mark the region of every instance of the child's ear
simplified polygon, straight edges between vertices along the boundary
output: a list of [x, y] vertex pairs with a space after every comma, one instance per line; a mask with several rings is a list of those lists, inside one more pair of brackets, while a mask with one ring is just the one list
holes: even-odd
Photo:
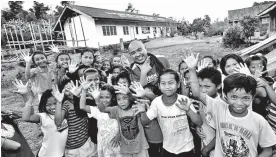
[[215, 87], [219, 90], [220, 88], [221, 90], [222, 85], [223, 84], [220, 84]]
[[177, 88], [180, 88], [180, 80], [177, 84]]

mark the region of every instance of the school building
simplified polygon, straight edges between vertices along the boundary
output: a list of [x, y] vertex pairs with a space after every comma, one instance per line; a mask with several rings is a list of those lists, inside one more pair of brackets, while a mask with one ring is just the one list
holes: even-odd
[[120, 43], [120, 39], [123, 39], [124, 42], [129, 41], [135, 39], [143, 39], [159, 37], [164, 36], [171, 31], [177, 29], [177, 23], [171, 19], [163, 17], [147, 15], [133, 13], [121, 11], [117, 11], [83, 6], [73, 5], [67, 5], [64, 9], [54, 26], [54, 31], [59, 31], [64, 32], [63, 39], [65, 37], [67, 46], [72, 47], [83, 47], [85, 46], [90, 47], [99, 48], [99, 46], [104, 46], [112, 44], [116, 44]]

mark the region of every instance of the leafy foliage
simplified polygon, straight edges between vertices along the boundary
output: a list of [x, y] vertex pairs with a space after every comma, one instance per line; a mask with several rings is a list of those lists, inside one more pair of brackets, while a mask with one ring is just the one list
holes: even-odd
[[244, 44], [244, 40], [242, 28], [239, 26], [233, 26], [229, 28], [228, 29], [225, 34], [223, 38], [223, 45], [226, 47], [236, 48], [240, 46], [242, 44]]
[[34, 3], [33, 8], [30, 8], [29, 10], [34, 13], [37, 19], [45, 19], [45, 16], [50, 9], [48, 6], [44, 6], [44, 3], [40, 3], [36, 1], [34, 1]]
[[127, 9], [124, 11], [134, 13], [139, 13], [139, 10], [138, 10], [134, 8], [132, 3], [128, 3]]
[[254, 36], [254, 33], [257, 28], [259, 25], [259, 20], [257, 18], [249, 16], [245, 16], [245, 18], [244, 16], [240, 23], [243, 29], [242, 28], [245, 37], [247, 40], [248, 41], [251, 36]]

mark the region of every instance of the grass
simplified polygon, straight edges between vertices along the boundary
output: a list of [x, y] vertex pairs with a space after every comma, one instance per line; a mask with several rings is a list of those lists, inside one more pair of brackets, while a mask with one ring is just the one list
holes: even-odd
[[[202, 43], [196, 43], [168, 46], [160, 48], [152, 48], [147, 51], [156, 55], [164, 55], [168, 59], [172, 69], [177, 70], [178, 65], [181, 61], [181, 57], [179, 57], [183, 55], [183, 49], [190, 49], [195, 52], [201, 54], [201, 56], [210, 55], [216, 58], [220, 58], [226, 54], [233, 52], [234, 50], [222, 48], [219, 43], [206, 42]], [[2, 70], [1, 83], [1, 97], [2, 111], [13, 111], [22, 112], [24, 104], [22, 98], [18, 95], [14, 94], [11, 92], [14, 88], [11, 82], [13, 80], [17, 77], [22, 78], [24, 83], [24, 68], [21, 67], [14, 63], [2, 65], [1, 72]], [[19, 119], [18, 121], [19, 127], [27, 140], [33, 152], [36, 154], [41, 146], [42, 139], [40, 127], [38, 124], [34, 124], [25, 122]], [[72, 55], [72, 59], [78, 61], [80, 57], [78, 53], [77, 55]], [[104, 56], [110, 56], [108, 52], [101, 54]], [[50, 56], [49, 60], [54, 62], [54, 58]], [[37, 112], [37, 105], [35, 109]], [[128, 54], [125, 55], [129, 58]]]

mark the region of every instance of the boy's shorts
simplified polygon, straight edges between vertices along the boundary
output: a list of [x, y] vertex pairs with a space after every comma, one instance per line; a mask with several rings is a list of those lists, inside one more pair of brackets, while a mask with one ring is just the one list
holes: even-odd
[[83, 146], [80, 147], [75, 149], [65, 149], [65, 157], [97, 157], [97, 145], [92, 142], [90, 138], [88, 138], [88, 139]]

